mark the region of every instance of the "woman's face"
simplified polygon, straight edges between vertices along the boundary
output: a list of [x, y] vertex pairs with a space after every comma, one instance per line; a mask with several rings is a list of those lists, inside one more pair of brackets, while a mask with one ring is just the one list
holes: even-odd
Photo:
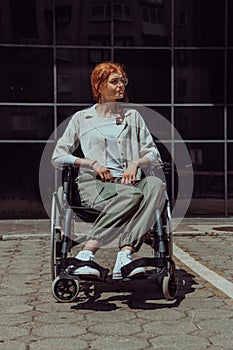
[[102, 103], [107, 102], [114, 102], [123, 98], [124, 97], [125, 87], [128, 83], [128, 79], [124, 77], [123, 76], [121, 72], [117, 72], [115, 73], [111, 73], [106, 81], [101, 84], [99, 88], [99, 92], [101, 96], [100, 99]]

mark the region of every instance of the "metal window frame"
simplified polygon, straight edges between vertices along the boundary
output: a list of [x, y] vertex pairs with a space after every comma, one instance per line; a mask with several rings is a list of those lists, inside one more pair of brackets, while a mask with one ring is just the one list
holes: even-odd
[[[54, 116], [53, 120], [55, 133], [55, 140], [57, 136], [56, 129], [58, 125], [57, 107], [71, 107], [75, 106], [84, 108], [91, 104], [85, 103], [59, 103], [57, 99], [57, 77], [56, 54], [56, 50], [60, 48], [71, 49], [110, 49], [111, 53], [111, 60], [114, 60], [114, 54], [116, 49], [129, 50], [170, 50], [171, 60], [170, 74], [171, 84], [171, 99], [170, 103], [161, 104], [155, 103], [145, 104], [145, 106], [152, 107], [170, 107], [171, 111], [171, 122], [174, 127], [174, 112], [176, 107], [208, 107], [219, 106], [223, 107], [224, 113], [224, 139], [199, 140], [182, 140], [186, 143], [221, 143], [224, 147], [224, 198], [225, 216], [228, 216], [228, 149], [227, 145], [233, 143], [233, 140], [227, 138], [227, 129], [228, 107], [232, 107], [233, 103], [227, 103], [227, 75], [228, 65], [227, 54], [229, 49], [233, 49], [233, 47], [227, 45], [228, 43], [227, 31], [228, 27], [228, 0], [224, 0], [225, 10], [225, 29], [224, 46], [213, 47], [175, 46], [174, 41], [175, 19], [174, 21], [175, 11], [175, 0], [170, 0], [171, 14], [171, 28], [170, 39], [171, 45], [166, 47], [136, 46], [114, 46], [114, 14], [113, 7], [114, 1], [111, 0], [111, 19], [110, 24], [111, 36], [111, 41], [109, 46], [77, 45], [56, 45], [55, 10], [55, 0], [53, 2], [53, 45], [39, 45], [31, 44], [27, 45], [23, 44], [12, 44], [0, 43], [0, 47], [35, 48], [49, 48], [53, 50], [53, 89], [54, 103], [29, 103], [7, 102], [0, 102], [0, 106], [38, 106], [53, 107], [54, 112]], [[224, 102], [215, 104], [207, 103], [175, 103], [174, 96], [174, 55], [176, 50], [212, 50], [212, 49], [224, 51]], [[17, 139], [8, 140], [0, 139], [0, 144], [25, 143], [32, 143], [37, 144], [39, 143], [56, 142], [51, 140], [48, 141], [43, 139], [38, 140], [15, 140]], [[172, 128], [171, 140], [166, 140], [171, 143], [172, 158], [174, 158], [174, 150], [175, 144], [180, 141], [174, 140], [174, 128]], [[174, 201], [174, 197], [175, 191], [174, 182], [175, 174], [173, 165], [172, 170], [172, 201]]]

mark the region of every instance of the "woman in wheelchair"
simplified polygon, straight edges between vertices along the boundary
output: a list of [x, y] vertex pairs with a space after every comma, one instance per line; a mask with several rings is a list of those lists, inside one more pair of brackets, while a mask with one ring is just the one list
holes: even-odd
[[[125, 90], [128, 80], [123, 66], [117, 63], [109, 62], [104, 62], [97, 65], [93, 70], [91, 76], [91, 83], [93, 95], [96, 103], [91, 107], [75, 113], [69, 123], [62, 137], [58, 141], [52, 159], [54, 166], [58, 167], [66, 165], [72, 165], [79, 168], [79, 173], [76, 182], [82, 205], [92, 207], [100, 212], [100, 213], [89, 232], [87, 241], [81, 251], [77, 254], [76, 258], [85, 261], [93, 261], [96, 253], [100, 247], [109, 243], [119, 236], [119, 250], [113, 270], [113, 279], [122, 279], [121, 268], [131, 262], [133, 253], [139, 250], [146, 234], [154, 225], [156, 221], [155, 213], [157, 209], [162, 213], [165, 203], [165, 186], [162, 180], [155, 176], [142, 177], [142, 169], [152, 168], [161, 163], [160, 155], [151, 135], [140, 113], [126, 104], [127, 98]], [[73, 273], [80, 276], [100, 277], [100, 272], [95, 268], [88, 266], [82, 266], [75, 269]], [[134, 277], [145, 274], [145, 268], [139, 265], [129, 273], [128, 277]], [[84, 158], [73, 156], [74, 151], [81, 145]]]

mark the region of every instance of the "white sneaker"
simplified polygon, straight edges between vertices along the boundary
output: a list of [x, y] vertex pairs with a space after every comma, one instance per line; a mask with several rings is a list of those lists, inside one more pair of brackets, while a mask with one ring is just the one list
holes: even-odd
[[[122, 279], [122, 277], [121, 268], [126, 265], [132, 262], [132, 255], [131, 250], [127, 250], [129, 249], [122, 251], [118, 252], [113, 272], [112, 278], [115, 279]], [[145, 274], [145, 269], [142, 267], [137, 267], [139, 268], [135, 268], [128, 276], [125, 277], [132, 278], [133, 278], [141, 276]]]
[[[100, 272], [96, 269], [92, 268], [88, 266], [84, 266], [76, 269], [72, 272], [72, 274], [77, 275], [81, 277], [90, 278], [100, 278]], [[93, 261], [94, 259], [94, 255], [92, 251], [86, 250], [81, 250], [76, 256], [77, 259], [84, 261]]]

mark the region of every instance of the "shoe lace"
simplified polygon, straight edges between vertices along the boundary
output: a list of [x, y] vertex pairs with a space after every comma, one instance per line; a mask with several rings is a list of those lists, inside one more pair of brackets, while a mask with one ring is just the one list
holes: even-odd
[[128, 263], [132, 261], [132, 257], [131, 253], [128, 253], [125, 257], [126, 262], [128, 260], [127, 264]]

